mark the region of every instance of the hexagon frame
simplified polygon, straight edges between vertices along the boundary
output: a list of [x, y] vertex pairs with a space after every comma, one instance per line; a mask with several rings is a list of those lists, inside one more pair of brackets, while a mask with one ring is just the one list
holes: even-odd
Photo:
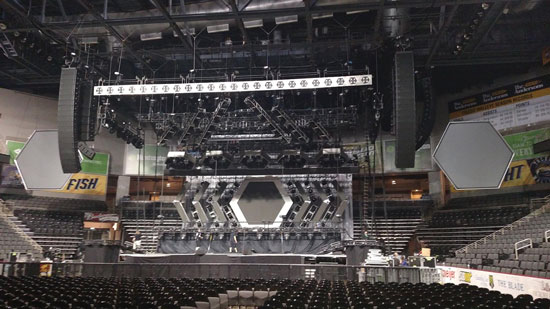
[[[512, 148], [508, 144], [502, 136], [494, 127], [489, 121], [450, 121], [444, 131], [432, 155], [432, 158], [449, 180], [456, 190], [471, 190], [494, 189], [499, 189], [501, 186], [504, 179], [505, 178], [511, 163], [513, 160], [515, 154]], [[471, 187], [457, 186], [455, 182], [451, 176], [450, 178], [449, 172], [445, 169], [443, 164], [438, 160], [437, 155], [443, 142], [443, 141], [449, 130], [453, 125], [463, 125], [465, 124], [488, 124], [489, 126], [500, 139], [502, 142], [511, 153], [510, 157], [507, 161], [507, 165], [499, 179], [500, 179], [497, 185], [493, 187], [491, 186], [475, 186]]]
[[[57, 134], [58, 130], [35, 130], [31, 135], [17, 156], [14, 161], [16, 166], [19, 171], [24, 186], [26, 190], [39, 190], [62, 189], [73, 175], [70, 173], [63, 173], [60, 160]], [[25, 167], [21, 170], [22, 164], [21, 160], [26, 150], [29, 149], [31, 141], [35, 142], [37, 141], [32, 139], [35, 138], [42, 133], [56, 133], [55, 138], [49, 137], [53, 140], [47, 145], [47, 149], [50, 150], [50, 156], [44, 154], [43, 152], [38, 154], [39, 159], [35, 160], [40, 165], [37, 167], [33, 166], [29, 166], [30, 169], [39, 174], [47, 174], [48, 179], [47, 183], [53, 183], [52, 178], [59, 178], [58, 184], [62, 183], [62, 185], [58, 187], [49, 185], [41, 187], [42, 186], [29, 186], [29, 179], [35, 176], [22, 171], [28, 169]], [[55, 154], [57, 151], [57, 158], [55, 158]]]
[[[277, 228], [281, 226], [282, 222], [280, 218], [288, 213], [293, 203], [289, 195], [288, 195], [281, 182], [280, 179], [274, 177], [258, 176], [249, 176], [242, 182], [238, 189], [235, 193], [232, 199], [229, 203], [237, 219], [242, 227], [247, 228], [260, 227], [273, 228]], [[238, 202], [250, 182], [270, 182], [274, 183], [282, 198], [284, 202], [277, 216], [274, 220], [269, 220], [270, 224], [249, 224], [240, 207], [238, 204]]]

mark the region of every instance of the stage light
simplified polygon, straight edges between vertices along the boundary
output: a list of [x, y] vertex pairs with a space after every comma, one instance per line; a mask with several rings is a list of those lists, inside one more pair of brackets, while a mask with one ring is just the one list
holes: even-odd
[[0, 23], [0, 30], [3, 31], [7, 30], [8, 27], [7, 26], [5, 23]]
[[392, 180], [391, 183], [393, 185], [397, 184], [396, 183], [396, 180]]

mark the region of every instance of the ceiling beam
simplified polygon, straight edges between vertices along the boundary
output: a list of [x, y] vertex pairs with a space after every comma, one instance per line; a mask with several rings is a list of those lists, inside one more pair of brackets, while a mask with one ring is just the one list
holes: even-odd
[[492, 5], [486, 13], [486, 15], [471, 40], [466, 45], [464, 51], [470, 53], [469, 57], [472, 57], [479, 47], [496, 24], [498, 20], [502, 15], [504, 10], [508, 5], [508, 1], [507, 3], [496, 3]]
[[[61, 37], [53, 31], [49, 28], [38, 21], [32, 15], [28, 15], [25, 9], [18, 4], [11, 1], [5, 0], [7, 1], [0, 1], [0, 7], [10, 11], [14, 13], [20, 17], [28, 23], [32, 25], [32, 30], [36, 29], [44, 36], [48, 39], [57, 44], [61, 47], [66, 46], [70, 49], [71, 47], [66, 44], [67, 42], [65, 38]], [[82, 55], [89, 55], [89, 53], [80, 49], [76, 43], [76, 41], [73, 37], [73, 43], [72, 50], [77, 51]], [[94, 67], [95, 71], [103, 77], [107, 76], [98, 68]]]
[[138, 61], [146, 68], [151, 71], [154, 71], [152, 67], [133, 50], [127, 40], [112, 26], [108, 23], [106, 19], [104, 19], [102, 15], [93, 7], [93, 5], [86, 0], [77, 0], [77, 2], [91, 14], [92, 14], [95, 19], [102, 24], [111, 35], [120, 42], [123, 47], [125, 47], [125, 51], [133, 57]]
[[450, 13], [444, 25], [438, 32], [436, 38], [432, 44], [430, 48], [430, 50], [428, 58], [425, 64], [425, 67], [429, 68], [431, 65], [431, 63], [439, 48], [439, 46], [448, 29], [458, 10], [459, 6], [460, 5], [456, 4], [452, 8]]
[[7, 72], [4, 70], [0, 70], [0, 75], [4, 76], [17, 81], [21, 83], [25, 83], [26, 81], [18, 77], [17, 76]]
[[375, 40], [379, 38], [381, 25], [382, 23], [383, 14], [385, 2], [385, 0], [380, 0], [379, 3], [378, 10], [377, 8], [377, 13], [376, 17], [375, 22], [374, 36]]
[[250, 42], [248, 34], [244, 25], [244, 23], [242, 19], [239, 15], [239, 10], [236, 3], [236, 0], [229, 0], [229, 3], [233, 12], [233, 14], [235, 17], [235, 21], [241, 33], [243, 40], [245, 44]]
[[312, 1], [310, 0], [304, 0], [305, 11], [306, 15], [305, 14], [306, 19], [307, 35], [307, 43], [312, 43], [313, 41], [313, 31], [311, 7], [312, 7]]
[[[84, 20], [80, 19], [68, 22], [51, 22], [44, 24], [61, 29], [72, 29], [77, 25], [82, 28], [91, 27], [95, 27], [100, 23], [104, 23], [111, 26], [134, 25], [161, 23], [165, 22], [164, 16], [153, 16], [149, 17], [111, 19], [104, 21]], [[405, 1], [386, 1], [381, 9], [394, 8], [416, 8], [439, 7], [445, 5], [480, 4], [483, 2], [489, 2], [494, 3], [508, 1], [510, 0], [436, 0], [432, 1], [418, 0], [409, 0]], [[287, 8], [263, 10], [240, 10], [239, 17], [246, 19], [271, 18], [279, 16], [295, 15], [306, 16], [306, 11], [305, 7]], [[380, 4], [369, 2], [367, 3], [348, 4], [342, 5], [337, 4], [325, 5], [316, 5], [310, 8], [311, 14], [334, 13], [362, 10], [376, 10], [380, 9]], [[174, 22], [209, 21], [224, 20], [228, 19], [227, 12], [215, 12], [213, 13], [185, 14], [173, 15], [171, 17]], [[517, 2], [521, 0], [511, 0]]]
[[166, 21], [167, 21], [180, 40], [188, 50], [193, 51], [193, 44], [190, 40], [189, 35], [185, 35], [177, 24], [172, 18], [170, 14], [159, 0], [151, 0], [152, 2], [161, 13]]

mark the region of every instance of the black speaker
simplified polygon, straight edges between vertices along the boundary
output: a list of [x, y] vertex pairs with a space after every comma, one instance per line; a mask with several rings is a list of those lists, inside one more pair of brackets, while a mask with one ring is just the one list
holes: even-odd
[[97, 106], [94, 102], [93, 97], [93, 82], [88, 80], [84, 80], [80, 82], [80, 99], [81, 111], [79, 119], [80, 137], [80, 141], [93, 141], [95, 134], [95, 128], [97, 116]]
[[394, 120], [396, 136], [395, 163], [397, 168], [410, 168], [414, 167], [415, 160], [416, 140], [416, 118], [415, 95], [414, 57], [412, 51], [405, 51], [403, 52], [396, 52], [394, 60], [394, 107], [395, 115]]
[[80, 115], [79, 111], [80, 89], [78, 71], [76, 68], [62, 68], [60, 80], [57, 120], [58, 124], [58, 132], [59, 150], [62, 169], [64, 173], [78, 173], [81, 169], [78, 151], [78, 140], [80, 137], [79, 122], [78, 120]]

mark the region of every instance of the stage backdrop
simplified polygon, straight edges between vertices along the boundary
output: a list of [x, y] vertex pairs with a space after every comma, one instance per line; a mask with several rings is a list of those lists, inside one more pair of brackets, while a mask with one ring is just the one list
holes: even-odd
[[[57, 190], [45, 190], [45, 191], [64, 194], [69, 194], [73, 197], [83, 196], [81, 198], [90, 198], [97, 197], [101, 199], [105, 198], [107, 186], [107, 179], [109, 163], [109, 154], [98, 152], [92, 161], [85, 157], [81, 163], [81, 172], [72, 175], [68, 182], [65, 185], [63, 189]], [[6, 145], [9, 152], [11, 165], [5, 165], [2, 170], [2, 178], [0, 182], [0, 187], [7, 188], [24, 188], [19, 172], [14, 164], [14, 160], [25, 144], [22, 142], [7, 140]]]

